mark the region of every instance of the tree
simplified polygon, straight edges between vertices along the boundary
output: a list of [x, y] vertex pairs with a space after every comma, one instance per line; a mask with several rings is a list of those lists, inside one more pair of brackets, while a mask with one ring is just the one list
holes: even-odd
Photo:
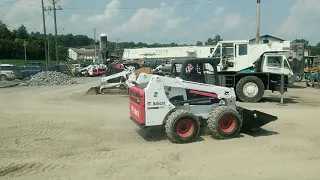
[[26, 27], [23, 25], [21, 25], [17, 30], [17, 35], [19, 39], [27, 39], [28, 37], [28, 33]]
[[205, 43], [205, 45], [214, 45], [214, 42], [212, 38], [208, 38], [208, 39]]
[[203, 46], [203, 42], [199, 41], [197, 41], [196, 46]]
[[0, 39], [10, 39], [11, 38], [11, 34], [9, 30], [8, 30], [6, 26], [2, 25], [0, 25]]
[[220, 35], [216, 35], [214, 39], [213, 40], [214, 45], [218, 43], [219, 41], [223, 41], [223, 40]]
[[216, 45], [218, 42], [223, 40], [220, 35], [216, 35], [212, 40], [212, 38], [208, 38], [208, 39], [205, 43], [205, 45]]

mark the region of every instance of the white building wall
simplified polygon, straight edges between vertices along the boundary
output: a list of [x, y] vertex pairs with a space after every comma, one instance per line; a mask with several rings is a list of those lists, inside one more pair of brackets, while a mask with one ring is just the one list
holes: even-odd
[[73, 49], [69, 48], [68, 51], [68, 56], [70, 59], [77, 60], [78, 55]]

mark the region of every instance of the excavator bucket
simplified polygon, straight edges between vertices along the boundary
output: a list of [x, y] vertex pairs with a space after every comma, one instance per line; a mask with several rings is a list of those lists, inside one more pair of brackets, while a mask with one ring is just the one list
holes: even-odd
[[97, 87], [92, 87], [87, 91], [85, 95], [95, 95], [100, 94], [100, 86], [95, 86]]
[[258, 129], [265, 125], [278, 119], [278, 117], [255, 110], [251, 110], [240, 107], [238, 107], [238, 111], [239, 111], [242, 117], [243, 121], [242, 127], [242, 131], [248, 131]]

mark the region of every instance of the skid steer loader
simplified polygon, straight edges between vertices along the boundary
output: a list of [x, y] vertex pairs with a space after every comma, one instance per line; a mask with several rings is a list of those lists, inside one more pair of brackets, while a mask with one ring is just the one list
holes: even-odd
[[[273, 121], [277, 120], [277, 117], [259, 111], [242, 108], [236, 105], [236, 94], [234, 88], [224, 87], [220, 86], [217, 67], [220, 62], [220, 59], [213, 59], [208, 58], [204, 59], [192, 59], [184, 61], [174, 77], [156, 75], [141, 73], [135, 83], [129, 89], [130, 119], [142, 129], [149, 129], [159, 127], [163, 127], [169, 140], [175, 143], [189, 143], [194, 141], [199, 137], [200, 127], [207, 127], [209, 131], [215, 138], [222, 139], [226, 139], [236, 137], [241, 130], [255, 130]], [[188, 65], [192, 62], [192, 66]]]
[[115, 95], [128, 94], [128, 88], [132, 85], [132, 81], [136, 80], [135, 69], [134, 65], [118, 64], [116, 64], [115, 67], [109, 67], [106, 72], [106, 77], [101, 78], [100, 83], [100, 85], [93, 87], [90, 88], [86, 93], [86, 95], [107, 94]]

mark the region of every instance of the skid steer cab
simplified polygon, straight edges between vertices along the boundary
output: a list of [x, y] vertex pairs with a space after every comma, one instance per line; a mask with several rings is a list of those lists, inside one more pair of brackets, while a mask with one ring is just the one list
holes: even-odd
[[208, 128], [209, 132], [217, 139], [223, 139], [232, 138], [238, 135], [241, 130], [255, 130], [272, 121], [277, 120], [276, 116], [269, 115], [265, 113], [253, 110], [253, 111], [236, 106], [236, 95], [233, 88], [219, 86], [219, 79], [217, 75], [217, 66], [219, 59], [204, 58], [206, 59], [195, 59], [183, 60], [180, 67], [176, 66], [173, 68], [171, 73], [173, 77], [167, 76], [151, 75], [140, 73], [137, 83], [129, 88], [130, 119], [140, 127], [146, 129], [162, 127], [170, 141], [177, 143], [187, 143], [195, 141], [200, 136], [200, 127]]

